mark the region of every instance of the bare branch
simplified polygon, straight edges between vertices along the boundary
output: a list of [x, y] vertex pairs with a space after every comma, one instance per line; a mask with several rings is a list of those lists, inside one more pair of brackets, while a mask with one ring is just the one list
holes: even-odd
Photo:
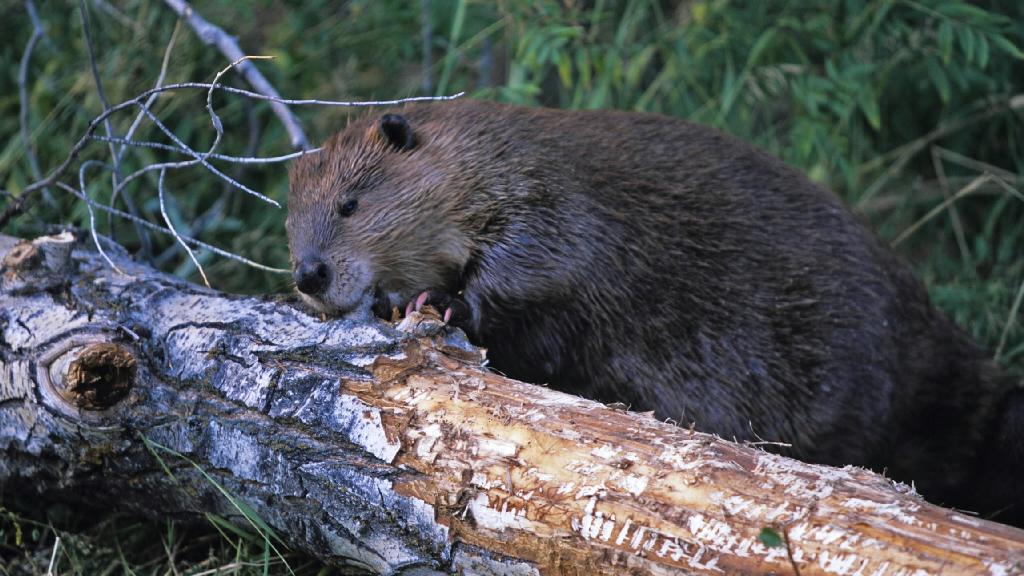
[[[243, 56], [218, 72], [214, 79], [211, 87], [207, 92], [207, 109], [211, 119], [211, 122], [216, 132], [215, 139], [207, 153], [203, 155], [202, 160], [205, 161], [210, 155], [214, 153], [223, 137], [223, 125], [213, 106], [212, 102], [214, 90], [214, 86], [218, 85], [221, 77], [229, 71], [245, 64], [254, 59], [270, 59], [273, 57], [267, 56]], [[305, 149], [305, 145], [300, 148]]]
[[[303, 156], [320, 152], [323, 148], [319, 147], [300, 151], [284, 155], [268, 157], [234, 156], [216, 153], [205, 155], [209, 159], [223, 161], [235, 164], [267, 164], [285, 162]], [[159, 142], [133, 140], [117, 137], [110, 138], [100, 135], [92, 135], [90, 139], [103, 142], [112, 142], [127, 147], [135, 147], [156, 149], [183, 154], [187, 153], [179, 147], [169, 145]]]
[[[196, 152], [189, 147], [147, 109], [140, 103], [143, 113], [186, 154], [192, 156], [194, 160], [153, 165], [148, 166], [133, 173], [132, 177], [137, 177], [147, 172], [163, 168], [183, 168], [192, 166], [197, 164], [201, 165], [215, 175], [241, 190], [279, 208], [280, 204], [267, 196], [248, 187], [233, 179], [208, 163], [203, 154]], [[214, 146], [219, 142], [219, 138], [215, 141]], [[122, 185], [128, 183], [123, 181]]]
[[1018, 94], [1005, 98], [986, 98], [975, 103], [970, 108], [972, 112], [960, 117], [940, 124], [929, 133], [915, 140], [900, 146], [880, 156], [875, 157], [861, 165], [858, 170], [863, 174], [876, 170], [894, 158], [893, 163], [878, 176], [859, 198], [856, 205], [858, 209], [864, 206], [879, 192], [892, 177], [899, 173], [916, 154], [937, 140], [1008, 110], [1017, 110], [1024, 109], [1024, 94]]
[[28, 122], [29, 104], [27, 92], [27, 83], [28, 69], [33, 51], [38, 42], [45, 34], [32, 0], [26, 0], [25, 6], [33, 26], [33, 31], [27, 43], [19, 67], [18, 82], [20, 108], [19, 113], [20, 135], [33, 179], [38, 180], [42, 177], [28, 129]]
[[[170, 230], [122, 211], [97, 203], [77, 189], [62, 182], [56, 182], [54, 185], [73, 195], [95, 209], [106, 212], [139, 224], [151, 230], [173, 236]], [[208, 250], [218, 255], [241, 263], [256, 269], [279, 274], [290, 274], [291, 270], [271, 267], [235, 254], [191, 237], [180, 235], [182, 239], [193, 246]]]
[[[181, 234], [175, 229], [167, 211], [165, 182], [167, 171], [199, 165], [231, 186], [279, 207], [276, 201], [250, 188], [213, 166], [209, 161], [221, 161], [237, 165], [264, 164], [286, 161], [305, 154], [316, 153], [321, 149], [303, 149], [297, 153], [265, 158], [254, 157], [254, 148], [241, 157], [216, 152], [224, 136], [224, 126], [213, 106], [214, 91], [218, 90], [255, 100], [268, 101], [277, 109], [287, 110], [288, 105], [357, 106], [382, 106], [410, 102], [447, 100], [460, 97], [463, 93], [439, 97], [419, 97], [367, 102], [283, 99], [268, 85], [252, 78], [257, 73], [249, 60], [267, 57], [242, 55], [218, 73], [211, 83], [187, 82], [164, 86], [170, 58], [182, 23], [180, 19], [166, 46], [159, 75], [154, 87], [112, 107], [105, 96], [92, 43], [88, 10], [85, 0], [79, 0], [79, 9], [91, 69], [103, 111], [91, 121], [78, 141], [73, 145], [65, 159], [43, 179], [37, 166], [34, 172], [35, 181], [24, 188], [20, 195], [4, 194], [7, 204], [0, 216], [0, 227], [22, 211], [31, 197], [53, 185], [84, 201], [89, 214], [90, 233], [103, 259], [119, 272], [103, 249], [95, 223], [96, 209], [125, 219], [135, 225], [141, 240], [146, 241], [145, 229], [171, 235], [185, 249], [208, 286], [210, 282], [190, 246], [202, 248], [261, 270], [284, 274], [290, 271], [263, 265]], [[194, 89], [206, 90], [206, 106], [216, 135], [208, 150], [200, 152], [190, 147], [153, 113], [152, 108], [160, 93]], [[124, 197], [129, 212], [123, 212], [114, 208], [117, 199], [129, 184], [151, 172], [159, 172], [157, 184], [161, 213], [167, 228], [149, 222], [137, 214], [129, 196]], [[129, 148], [148, 148], [186, 155], [188, 159], [147, 165], [123, 178], [118, 170]], [[78, 189], [60, 181], [92, 140], [107, 143], [112, 163], [90, 160], [80, 163]], [[110, 171], [113, 185], [109, 206], [103, 206], [89, 195], [86, 177], [87, 170], [97, 167]], [[26, 2], [37, 28], [23, 58], [21, 80], [23, 106], [27, 106], [27, 62], [42, 33], [30, 0]], [[133, 107], [140, 109], [124, 137], [115, 135], [111, 123], [112, 115]], [[145, 117], [170, 140], [170, 144], [132, 139]], [[181, 10], [179, 14], [195, 28], [198, 23], [210, 27], [200, 29], [224, 33], [195, 15], [184, 1], [164, 0], [171, 6]], [[220, 83], [221, 78], [232, 69], [238, 69], [257, 90], [236, 89]], [[28, 142], [27, 112], [23, 110], [22, 139]], [[101, 125], [105, 135], [97, 135]]]
[[282, 99], [228, 86], [197, 82], [183, 82], [150, 89], [132, 98], [112, 107], [92, 120], [83, 135], [73, 147], [64, 161], [45, 178], [26, 187], [15, 201], [11, 202], [0, 215], [0, 227], [4, 226], [11, 218], [21, 212], [27, 199], [42, 188], [53, 184], [66, 173], [68, 169], [89, 142], [99, 125], [112, 114], [133, 106], [144, 105], [144, 101], [151, 95], [164, 92], [194, 89], [208, 90], [212, 85], [218, 90], [258, 100], [264, 100], [292, 105], [309, 105], [355, 107], [388, 106], [414, 102], [435, 101], [445, 101], [459, 98], [466, 93], [461, 92], [447, 96], [423, 96], [381, 101], [332, 101], [313, 99]]
[[119, 267], [115, 265], [103, 249], [98, 237], [95, 224], [95, 212], [93, 208], [94, 201], [88, 196], [85, 175], [87, 169], [93, 166], [98, 166], [107, 168], [113, 171], [113, 168], [109, 165], [97, 160], [88, 160], [83, 162], [79, 170], [79, 184], [82, 196], [86, 199], [86, 206], [89, 213], [90, 227], [90, 232], [95, 245], [98, 251], [102, 257], [112, 269], [121, 274], [125, 274]]
[[166, 169], [161, 169], [158, 180], [158, 190], [160, 210], [168, 229], [174, 237], [177, 242], [184, 248], [189, 257], [197, 268], [202, 278], [205, 285], [209, 288], [211, 286], [202, 265], [198, 261], [190, 247], [188, 245], [177, 232], [174, 227], [170, 218], [167, 213], [165, 205], [165, 191], [164, 182], [166, 173]]
[[257, 92], [273, 98], [271, 107], [282, 123], [289, 135], [292, 147], [298, 150], [308, 148], [308, 140], [301, 126], [301, 122], [280, 99], [279, 93], [253, 65], [245, 60], [246, 56], [233, 37], [203, 18], [185, 0], [165, 0], [165, 3], [181, 17], [185, 18], [188, 23], [205, 44], [216, 46], [230, 61], [242, 64], [236, 69]]
[[[163, 84], [168, 67], [171, 54], [181, 27], [181, 20], [179, 19], [176, 23], [164, 52], [160, 71], [155, 84], [155, 88], [160, 88]], [[125, 141], [130, 141], [136, 131], [145, 117], [145, 113], [140, 111], [136, 116], [125, 135]], [[147, 110], [152, 107], [160, 93], [154, 93], [144, 102], [144, 106]], [[122, 160], [127, 150], [127, 146], [123, 144], [118, 150], [117, 159], [119, 163]], [[119, 191], [115, 189], [114, 193], [112, 193], [109, 205], [113, 208]]]
[[[970, 250], [967, 244], [966, 234], [960, 216], [959, 211], [955, 203], [950, 203], [947, 208], [954, 233], [960, 252], [963, 264], [965, 264], [970, 261]], [[933, 165], [941, 191], [946, 199], [950, 198], [950, 193], [948, 181], [941, 156], [936, 146], [932, 146], [930, 151]]]
[[[89, 59], [91, 72], [100, 102], [104, 113], [110, 108], [96, 61], [91, 32], [88, 9], [84, 0], [79, 0], [79, 12], [82, 24], [86, 50]], [[112, 189], [116, 191], [120, 189], [119, 182], [121, 175], [120, 159], [113, 144], [108, 144], [113, 165], [111, 176]], [[135, 226], [141, 245], [141, 251], [146, 259], [152, 256], [152, 246], [149, 237], [141, 227]], [[129, 213], [138, 215], [138, 211], [132, 198], [126, 194], [124, 201]], [[109, 138], [114, 135], [108, 116], [103, 123], [104, 131]], [[115, 196], [112, 192], [111, 199], [112, 206]]]
[[[84, 0], [79, 0], [79, 11], [82, 24], [86, 50], [89, 59], [90, 67], [94, 82], [103, 112], [106, 112], [110, 107], [109, 103], [106, 97], [95, 56], [92, 44], [92, 40], [89, 22], [88, 11]], [[116, 189], [119, 173], [119, 165], [113, 144], [109, 144], [111, 155], [114, 159], [113, 184]], [[109, 116], [104, 118], [103, 123], [104, 131], [109, 138], [114, 135], [110, 124]]]

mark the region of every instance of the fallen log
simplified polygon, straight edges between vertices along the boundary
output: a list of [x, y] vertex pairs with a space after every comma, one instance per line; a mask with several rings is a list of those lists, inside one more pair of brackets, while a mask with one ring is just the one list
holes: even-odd
[[290, 545], [332, 563], [358, 565], [377, 573], [552, 574], [696, 574], [773, 573], [888, 575], [903, 574], [1024, 573], [1024, 532], [926, 503], [909, 488], [862, 469], [814, 466], [538, 386], [508, 380], [481, 367], [482, 354], [429, 316], [413, 315], [396, 328], [377, 320], [321, 320], [273, 299], [224, 295], [138, 265], [113, 244], [108, 251], [123, 275], [67, 233], [24, 243], [0, 236], [0, 492], [23, 503], [56, 500], [86, 502], [154, 515], [215, 513], [260, 532], [274, 531]]

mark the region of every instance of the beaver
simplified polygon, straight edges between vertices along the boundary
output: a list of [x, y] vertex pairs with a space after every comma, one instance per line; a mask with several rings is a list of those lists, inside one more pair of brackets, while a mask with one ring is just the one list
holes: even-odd
[[[732, 440], [765, 439], [789, 444], [784, 453], [813, 463], [867, 466], [909, 483], [933, 501], [994, 513], [1024, 499], [1019, 479], [1024, 468], [1024, 397], [978, 346], [933, 307], [922, 284], [833, 193], [751, 144], [704, 126], [661, 115], [612, 111], [566, 111], [463, 100], [416, 105], [355, 119], [316, 154], [303, 156], [292, 164], [286, 226], [297, 288], [307, 303], [327, 314], [435, 305], [474, 342], [486, 348], [492, 367], [508, 376], [606, 402], [621, 402]], [[1024, 503], [1003, 514], [1019, 524]]]

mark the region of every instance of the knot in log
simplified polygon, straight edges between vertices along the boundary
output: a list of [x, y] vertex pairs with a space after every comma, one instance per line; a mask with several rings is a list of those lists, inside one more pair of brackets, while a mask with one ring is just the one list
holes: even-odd
[[124, 347], [113, 343], [100, 343], [85, 347], [70, 363], [62, 382], [55, 382], [55, 387], [60, 395], [66, 402], [84, 410], [106, 410], [125, 398], [135, 384], [137, 369], [137, 362], [131, 351]]

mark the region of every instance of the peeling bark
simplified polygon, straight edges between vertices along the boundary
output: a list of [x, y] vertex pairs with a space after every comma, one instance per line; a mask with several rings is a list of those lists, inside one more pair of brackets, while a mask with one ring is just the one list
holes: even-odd
[[56, 499], [85, 494], [94, 503], [156, 515], [218, 513], [246, 527], [247, 521], [220, 488], [247, 504], [291, 545], [330, 562], [356, 564], [379, 573], [552, 574], [727, 574], [738, 573], [863, 574], [1007, 574], [1024, 572], [1024, 532], [925, 503], [909, 489], [864, 470], [810, 465], [536, 386], [505, 379], [482, 368], [480, 353], [428, 316], [415, 315], [397, 329], [381, 322], [321, 321], [281, 302], [219, 294], [141, 266], [112, 246], [112, 258], [127, 275], [118, 274], [66, 235], [19, 244], [0, 237], [0, 462], [0, 491], [15, 498]]

